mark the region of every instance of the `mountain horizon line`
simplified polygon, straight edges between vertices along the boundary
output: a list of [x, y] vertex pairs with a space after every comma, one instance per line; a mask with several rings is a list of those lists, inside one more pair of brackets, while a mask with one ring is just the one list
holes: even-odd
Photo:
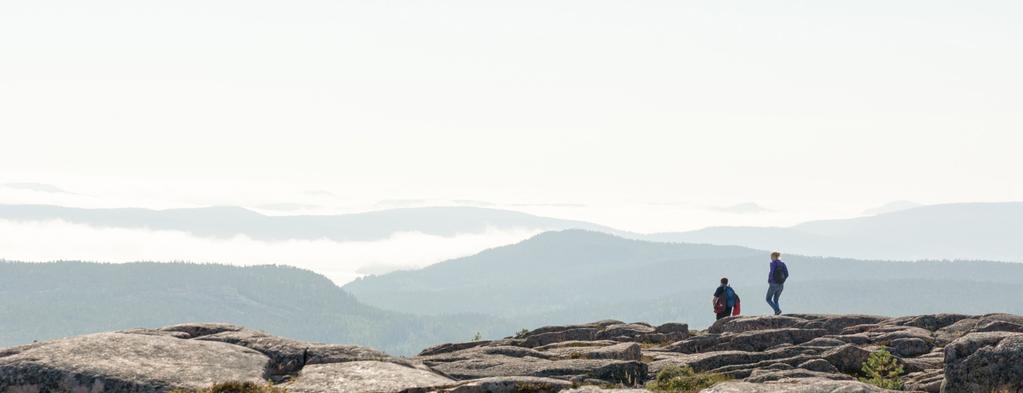
[[529, 229], [538, 232], [568, 229], [591, 230], [633, 239], [720, 245], [732, 245], [818, 256], [830, 256], [877, 260], [973, 259], [1015, 262], [1023, 262], [1023, 246], [1013, 235], [1023, 231], [1023, 202], [977, 202], [928, 205], [851, 218], [813, 220], [790, 226], [713, 226], [691, 231], [645, 233], [623, 230], [587, 221], [554, 218], [511, 210], [485, 207], [449, 206], [395, 208], [359, 213], [328, 215], [267, 215], [238, 206], [220, 206], [169, 209], [123, 208], [92, 209], [45, 205], [0, 204], [0, 219], [17, 222], [60, 221], [97, 227], [182, 231], [196, 236], [221, 239], [241, 235], [260, 241], [292, 240], [372, 241], [386, 239], [398, 233], [417, 233], [446, 237], [497, 230]]

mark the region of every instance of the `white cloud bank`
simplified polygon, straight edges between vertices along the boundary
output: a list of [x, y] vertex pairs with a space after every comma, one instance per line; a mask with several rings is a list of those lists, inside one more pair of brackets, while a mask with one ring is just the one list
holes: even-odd
[[342, 242], [324, 239], [314, 240], [261, 241], [242, 236], [226, 239], [201, 238], [180, 231], [159, 231], [115, 228], [100, 228], [58, 221], [36, 222], [19, 222], [0, 220], [0, 258], [22, 261], [78, 260], [104, 262], [169, 261], [211, 262], [239, 265], [282, 264], [309, 269], [324, 275], [340, 286], [368, 272], [381, 273], [387, 270], [420, 267], [448, 259], [471, 255], [486, 249], [519, 242], [543, 231], [538, 229], [488, 230], [483, 232], [445, 237], [412, 232], [395, 233], [386, 240]]

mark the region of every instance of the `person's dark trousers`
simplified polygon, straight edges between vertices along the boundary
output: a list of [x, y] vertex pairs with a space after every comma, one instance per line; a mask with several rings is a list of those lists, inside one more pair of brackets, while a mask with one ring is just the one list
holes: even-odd
[[719, 313], [716, 314], [718, 320], [719, 320], [726, 317], [731, 316], [733, 308], [731, 307], [727, 307], [723, 312]]
[[784, 286], [783, 284], [770, 283], [769, 288], [766, 295], [766, 300], [773, 310], [775, 315], [779, 315], [782, 313], [779, 302], [781, 293], [783, 292]]

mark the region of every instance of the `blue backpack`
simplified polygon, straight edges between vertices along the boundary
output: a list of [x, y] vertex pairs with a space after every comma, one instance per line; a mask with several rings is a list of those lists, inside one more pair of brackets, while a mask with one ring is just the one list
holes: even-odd
[[729, 286], [725, 287], [724, 296], [726, 301], [726, 305], [729, 307], [734, 306], [736, 302], [737, 297], [734, 290]]

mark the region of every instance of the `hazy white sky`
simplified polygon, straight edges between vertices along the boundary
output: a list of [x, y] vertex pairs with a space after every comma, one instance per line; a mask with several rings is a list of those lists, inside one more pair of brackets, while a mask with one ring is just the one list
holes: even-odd
[[[589, 220], [639, 231], [682, 229], [718, 224], [787, 224], [811, 218], [848, 215], [895, 199], [930, 203], [1019, 199], [1023, 192], [1023, 115], [1023, 3], [1012, 1], [550, 1], [220, 1], [7, 0], [0, 3], [0, 182], [40, 182], [76, 192], [58, 197], [79, 204], [168, 207], [219, 204], [316, 204], [335, 210], [371, 208], [383, 200], [406, 199], [487, 201], [538, 213]], [[759, 215], [709, 214], [707, 208], [754, 202], [776, 211]], [[33, 193], [0, 191], [0, 203], [47, 202]]]

